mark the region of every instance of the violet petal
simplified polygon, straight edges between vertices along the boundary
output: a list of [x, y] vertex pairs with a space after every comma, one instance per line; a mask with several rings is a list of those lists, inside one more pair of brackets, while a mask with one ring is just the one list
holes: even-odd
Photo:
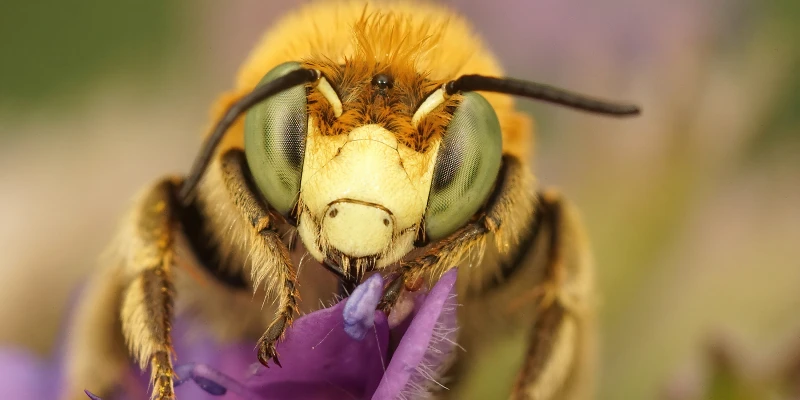
[[196, 377], [193, 379], [197, 385], [206, 392], [212, 395], [217, 396], [221, 396], [227, 393], [227, 388], [213, 380], [202, 377]]
[[[255, 354], [252, 343], [216, 344], [194, 327], [178, 321], [174, 332], [176, 353], [180, 359], [193, 362], [175, 368], [180, 380], [175, 391], [179, 398], [212, 400], [310, 398], [318, 399], [369, 398], [383, 399], [397, 397], [390, 394], [381, 398], [383, 392], [400, 393], [418, 378], [416, 371], [431, 355], [436, 346], [434, 330], [441, 331], [440, 326], [452, 331], [451, 323], [443, 322], [450, 314], [444, 300], [450, 299], [455, 275], [451, 273], [445, 275], [428, 295], [418, 294], [415, 299], [422, 303], [407, 324], [407, 331], [391, 361], [388, 357], [389, 331], [386, 315], [374, 309], [382, 294], [382, 279], [378, 276], [367, 279], [349, 300], [299, 318], [287, 332], [286, 339], [277, 345], [284, 368], [265, 368], [259, 364], [253, 373]], [[36, 363], [32, 356], [20, 362], [15, 358], [5, 363], [16, 367], [14, 373], [31, 370], [30, 379], [19, 379], [16, 383], [26, 387], [20, 398], [54, 398], [58, 385], [60, 363]], [[148, 376], [133, 367], [122, 384], [122, 398], [129, 399], [144, 397]], [[356, 338], [346, 331], [347, 325], [358, 328]], [[87, 391], [88, 398], [97, 399], [92, 393]], [[190, 380], [197, 384], [185, 384]]]
[[0, 387], [3, 393], [2, 398], [17, 399], [40, 399], [53, 398], [58, 390], [58, 372], [45, 360], [41, 360], [31, 353], [22, 349], [4, 348], [0, 353]]
[[373, 310], [374, 326], [364, 340], [358, 341], [347, 334], [343, 328], [343, 313], [346, 302], [340, 302], [332, 307], [314, 312], [301, 317], [287, 330], [286, 339], [278, 344], [277, 350], [281, 358], [282, 368], [258, 368], [255, 375], [247, 381], [247, 387], [252, 391], [260, 394], [265, 399], [310, 398], [317, 399], [368, 398], [378, 385], [384, 371], [384, 366], [388, 359], [388, 344], [389, 330], [385, 314]]
[[450, 337], [456, 328], [454, 294], [457, 271], [454, 269], [444, 274], [427, 295], [422, 305], [416, 313], [393, 355], [390, 363], [372, 399], [377, 400], [386, 400], [400, 398], [408, 394], [413, 388], [417, 388], [428, 378], [425, 369], [437, 367], [425, 364], [426, 359], [435, 355], [439, 363], [445, 354], [430, 354], [441, 353], [451, 350], [455, 345], [449, 338], [436, 338], [437, 334], [445, 333]]
[[192, 380], [193, 376], [193, 371], [196, 363], [191, 363], [187, 364], [180, 365], [175, 367], [174, 372], [177, 377], [174, 381], [174, 387], [177, 387], [186, 382]]
[[193, 381], [204, 391], [214, 396], [222, 396], [228, 393], [235, 394], [242, 398], [249, 399], [259, 398], [259, 396], [252, 392], [244, 385], [235, 379], [205, 364], [190, 363], [178, 366], [174, 369], [179, 378], [174, 384], [176, 387], [188, 381]]

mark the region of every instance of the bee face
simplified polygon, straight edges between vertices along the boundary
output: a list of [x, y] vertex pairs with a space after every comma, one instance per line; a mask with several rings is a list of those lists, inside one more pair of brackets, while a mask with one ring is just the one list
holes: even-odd
[[391, 263], [411, 249], [426, 207], [438, 144], [425, 152], [417, 152], [398, 142], [392, 132], [377, 124], [369, 124], [358, 127], [343, 135], [325, 136], [315, 129], [312, 118], [300, 193], [299, 232], [306, 246], [318, 260], [329, 258], [336, 261], [335, 255], [354, 258], [375, 258], [379, 266]]
[[[299, 235], [310, 254], [319, 261], [334, 262], [346, 273], [362, 274], [365, 268], [382, 268], [397, 261], [414, 248], [415, 239], [438, 240], [455, 231], [473, 215], [485, 200], [499, 172], [502, 143], [498, 119], [489, 103], [478, 93], [444, 97], [440, 82], [430, 81], [406, 65], [368, 65], [366, 60], [353, 59], [341, 65], [307, 63], [325, 72], [315, 85], [293, 88], [265, 101], [247, 113], [245, 131], [245, 148], [250, 169], [259, 188], [271, 206], [281, 213], [296, 218]], [[298, 63], [286, 63], [275, 68], [262, 79], [261, 85], [302, 66]]]

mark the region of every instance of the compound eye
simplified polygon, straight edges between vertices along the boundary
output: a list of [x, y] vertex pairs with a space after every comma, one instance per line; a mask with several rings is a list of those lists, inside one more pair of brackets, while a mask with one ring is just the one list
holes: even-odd
[[[271, 207], [284, 215], [288, 215], [297, 202], [299, 192], [308, 123], [306, 90], [304, 85], [299, 85], [276, 94], [253, 106], [247, 113], [245, 119], [245, 152], [248, 165], [257, 186]], [[276, 67], [266, 74], [258, 84], [260, 86], [301, 67], [298, 62], [287, 62]]]
[[499, 121], [492, 107], [484, 97], [474, 92], [466, 92], [456, 110], [443, 137], [439, 148], [425, 216], [425, 227], [427, 239], [434, 240], [443, 238], [460, 228], [480, 209], [491, 191], [500, 169], [502, 150], [502, 138]]

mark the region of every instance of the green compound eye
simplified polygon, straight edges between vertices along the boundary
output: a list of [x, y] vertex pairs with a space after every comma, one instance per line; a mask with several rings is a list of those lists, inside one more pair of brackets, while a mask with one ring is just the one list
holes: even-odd
[[[308, 124], [306, 90], [304, 85], [299, 85], [274, 95], [251, 108], [247, 113], [245, 119], [245, 152], [248, 165], [257, 186], [271, 207], [284, 215], [288, 215], [298, 200]], [[276, 67], [266, 74], [258, 84], [260, 86], [301, 67], [298, 62], [287, 62]]]
[[442, 139], [437, 158], [425, 218], [426, 235], [431, 240], [441, 239], [452, 233], [465, 224], [480, 208], [489, 194], [499, 173], [502, 154], [502, 138], [499, 121], [492, 107], [484, 97], [474, 92], [463, 93], [463, 99], [454, 114]]

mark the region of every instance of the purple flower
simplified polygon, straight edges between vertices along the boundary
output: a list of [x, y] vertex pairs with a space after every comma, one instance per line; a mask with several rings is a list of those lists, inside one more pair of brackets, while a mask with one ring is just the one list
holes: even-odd
[[[179, 361], [190, 361], [175, 367], [180, 380], [176, 382], [176, 393], [179, 399], [219, 400], [264, 400], [293, 398], [312, 399], [376, 399], [415, 398], [427, 393], [427, 389], [440, 384], [435, 380], [442, 373], [453, 350], [456, 326], [454, 283], [457, 275], [454, 270], [445, 274], [428, 293], [413, 294], [398, 305], [390, 318], [375, 309], [382, 294], [383, 279], [377, 274], [364, 281], [348, 298], [335, 305], [300, 317], [287, 332], [286, 337], [278, 346], [282, 367], [266, 368], [257, 363], [253, 343], [218, 345], [207, 339], [189, 342], [181, 340], [185, 331], [179, 323], [175, 330], [176, 351]], [[61, 362], [43, 362], [28, 354], [3, 349], [0, 353], [0, 383], [7, 398], [57, 398], [61, 385]], [[130, 377], [121, 386], [122, 398], [136, 400], [145, 396], [147, 374], [140, 374], [132, 367]], [[408, 317], [402, 318], [406, 309]]]

